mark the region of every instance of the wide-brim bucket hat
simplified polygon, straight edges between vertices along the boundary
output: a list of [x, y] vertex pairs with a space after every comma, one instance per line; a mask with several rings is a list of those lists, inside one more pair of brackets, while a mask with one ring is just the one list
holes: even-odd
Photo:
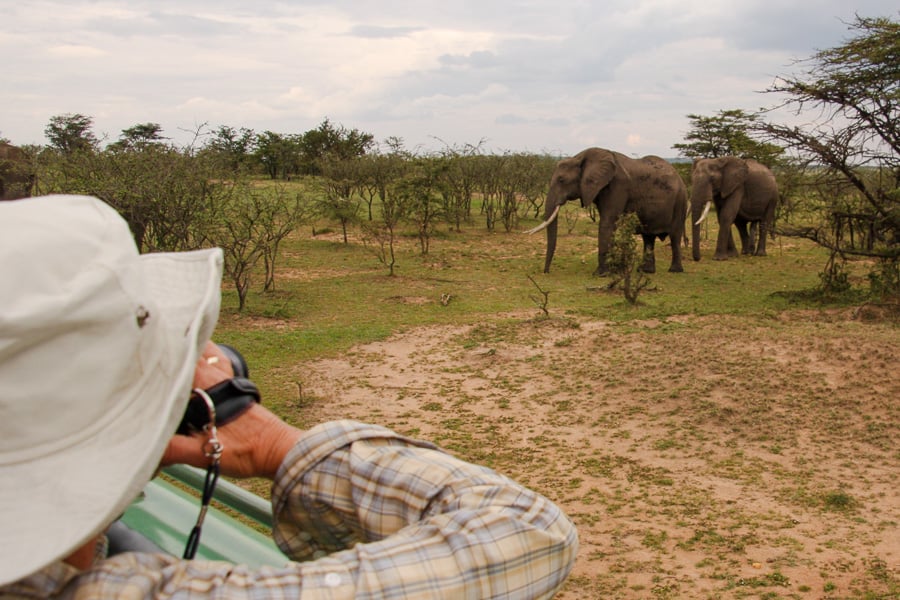
[[199, 354], [211, 335], [218, 316], [223, 258], [220, 249], [139, 255], [127, 223], [108, 205], [93, 197], [60, 195], [0, 202], [0, 400], [0, 585], [11, 583], [65, 557], [104, 530], [140, 492], [153, 473], [184, 412]]

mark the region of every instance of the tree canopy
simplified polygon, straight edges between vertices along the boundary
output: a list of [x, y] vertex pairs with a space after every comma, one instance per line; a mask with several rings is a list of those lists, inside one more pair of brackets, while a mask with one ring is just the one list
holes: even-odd
[[691, 125], [689, 132], [685, 136], [686, 143], [679, 143], [672, 146], [683, 156], [694, 159], [699, 158], [715, 158], [725, 156], [738, 156], [744, 158], [752, 158], [771, 167], [783, 151], [780, 146], [754, 139], [750, 134], [760, 115], [748, 113], [739, 109], [720, 110], [715, 116], [704, 116], [696, 114], [687, 115]]
[[98, 140], [92, 130], [93, 118], [80, 114], [68, 113], [51, 117], [49, 122], [44, 132], [52, 147], [65, 154], [70, 154], [77, 151], [94, 149], [98, 144]]
[[783, 232], [808, 238], [831, 250], [833, 258], [864, 257], [877, 259], [877, 267], [869, 274], [875, 289], [896, 295], [900, 293], [900, 115], [900, 23], [884, 18], [858, 18], [849, 26], [854, 35], [840, 46], [819, 51], [805, 61], [799, 74], [779, 78], [767, 92], [785, 94], [788, 99], [777, 108], [791, 108], [804, 116], [805, 125], [788, 125], [760, 121], [754, 128], [769, 141], [787, 147], [797, 161], [808, 166], [809, 180], [807, 203], [816, 203], [825, 217], [822, 223], [794, 227]]

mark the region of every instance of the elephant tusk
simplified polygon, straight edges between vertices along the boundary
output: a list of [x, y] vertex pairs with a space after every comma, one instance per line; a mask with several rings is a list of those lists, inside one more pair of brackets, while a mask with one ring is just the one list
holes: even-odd
[[701, 223], [706, 217], [710, 209], [711, 205], [711, 201], [708, 201], [705, 205], [704, 210], [702, 214], [698, 220], [693, 224], [695, 225], [700, 225]]
[[553, 212], [549, 218], [539, 225], [531, 229], [524, 232], [526, 234], [532, 234], [542, 230], [546, 228], [551, 223], [555, 220], [560, 209], [561, 205], [557, 205]]

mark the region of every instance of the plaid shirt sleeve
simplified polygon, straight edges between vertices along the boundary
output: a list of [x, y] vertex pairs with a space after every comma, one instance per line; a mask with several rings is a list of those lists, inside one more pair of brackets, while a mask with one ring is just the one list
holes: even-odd
[[573, 566], [578, 545], [575, 527], [555, 503], [489, 469], [463, 462], [424, 442], [413, 441], [382, 427], [338, 420], [309, 429], [286, 458], [273, 483], [272, 501], [276, 520], [274, 536], [281, 549], [295, 561], [281, 568], [254, 569], [219, 562], [189, 561], [166, 555], [126, 553], [101, 562], [87, 572], [65, 574], [70, 567], [58, 563], [0, 592], [38, 592], [39, 597], [58, 593], [75, 598], [146, 597], [373, 599], [396, 598], [551, 598], [559, 589]]

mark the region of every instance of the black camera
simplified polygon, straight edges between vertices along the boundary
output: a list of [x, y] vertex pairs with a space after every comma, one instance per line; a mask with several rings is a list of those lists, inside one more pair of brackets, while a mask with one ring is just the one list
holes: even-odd
[[[216, 344], [231, 362], [235, 377], [220, 383], [205, 391], [213, 402], [215, 410], [215, 426], [219, 427], [243, 414], [254, 403], [260, 402], [260, 394], [255, 384], [249, 380], [249, 370], [245, 358], [233, 347], [223, 344]], [[198, 393], [192, 393], [184, 416], [176, 432], [186, 435], [203, 430], [210, 421], [210, 412], [205, 400]]]

